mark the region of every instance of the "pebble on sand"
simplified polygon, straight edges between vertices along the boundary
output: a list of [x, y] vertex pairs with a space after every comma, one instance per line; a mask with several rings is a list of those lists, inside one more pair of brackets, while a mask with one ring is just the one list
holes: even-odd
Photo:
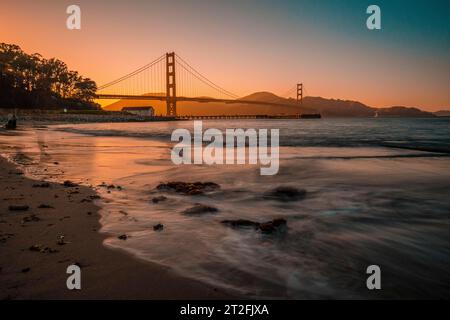
[[38, 245], [33, 245], [28, 249], [31, 251], [43, 253], [56, 253], [59, 251], [42, 245], [36, 244]]
[[57, 237], [57, 242], [56, 242], [57, 244], [62, 246], [63, 245], [67, 244], [68, 242], [65, 241], [65, 236], [63, 235], [61, 235]]
[[38, 208], [45, 209], [53, 209], [54, 207], [50, 205], [46, 204], [42, 204], [38, 206]]
[[47, 182], [42, 182], [44, 183], [33, 184], [33, 186], [31, 187], [36, 188], [49, 188], [50, 186], [51, 185]]
[[31, 216], [27, 216], [22, 219], [21, 224], [24, 224], [28, 222], [36, 222], [42, 220], [34, 214], [29, 215]]
[[27, 205], [10, 205], [9, 208], [10, 211], [27, 211], [29, 208], [29, 206]]

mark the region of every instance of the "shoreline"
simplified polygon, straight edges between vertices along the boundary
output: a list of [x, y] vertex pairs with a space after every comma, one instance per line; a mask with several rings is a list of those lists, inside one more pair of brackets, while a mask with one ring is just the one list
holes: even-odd
[[[0, 211], [0, 299], [175, 299], [230, 299], [236, 296], [194, 280], [182, 277], [170, 269], [161, 265], [142, 261], [121, 250], [109, 249], [102, 244], [107, 234], [99, 233], [100, 225], [99, 207], [91, 201], [97, 197], [95, 190], [82, 186], [67, 187], [56, 183], [49, 183], [28, 179], [11, 163], [0, 156], [0, 178], [3, 182], [0, 191], [1, 202]], [[68, 290], [66, 286], [67, 275], [66, 270], [71, 263], [81, 266], [81, 290]], [[10, 206], [29, 206], [27, 210], [12, 211]], [[64, 244], [57, 244], [60, 235], [64, 236]]]
[[[153, 136], [163, 136], [168, 128], [165, 124], [117, 126], [125, 135], [96, 135], [96, 131], [119, 129], [111, 125], [99, 125], [91, 132], [89, 128], [74, 132], [21, 124], [17, 131], [2, 131], [2, 155], [11, 162], [0, 161], [0, 178], [5, 182], [0, 189], [3, 202], [0, 216], [0, 299], [230, 299], [259, 299], [351, 298], [374, 298], [360, 286], [367, 281], [361, 271], [368, 256], [384, 265], [388, 284], [382, 294], [382, 298], [444, 296], [447, 292], [437, 284], [446, 279], [445, 262], [436, 258], [446, 238], [445, 227], [449, 204], [444, 192], [448, 186], [448, 160], [439, 155], [417, 154], [407, 150], [374, 147], [370, 145], [306, 147], [298, 146], [286, 150], [284, 170], [272, 181], [262, 181], [246, 168], [229, 167], [222, 170], [212, 167], [182, 168], [167, 170], [167, 147], [159, 141], [155, 143]], [[155, 191], [159, 183], [172, 181], [212, 181], [222, 187], [219, 192], [197, 197]], [[240, 219], [261, 224], [279, 218], [288, 222], [287, 230], [270, 236], [245, 228], [230, 228], [221, 222]], [[284, 203], [268, 199], [262, 195], [284, 184], [306, 191], [306, 198]], [[76, 262], [82, 266], [82, 291], [72, 292], [66, 289], [66, 268]], [[219, 213], [191, 217], [185, 213], [197, 203], [217, 208]], [[34, 180], [56, 181], [48, 188], [32, 188]], [[412, 268], [411, 276], [404, 275], [395, 267], [404, 263]], [[8, 205], [29, 205], [28, 211], [9, 211]], [[319, 253], [330, 248], [334, 251], [323, 261]], [[411, 277], [429, 275], [417, 284], [411, 284]], [[62, 186], [66, 178], [82, 186]], [[162, 194], [167, 201], [155, 202], [151, 198]], [[61, 246], [57, 243], [59, 234], [69, 243]], [[417, 239], [427, 237], [427, 245], [417, 245]], [[156, 224], [163, 224], [164, 232], [153, 231]], [[150, 139], [142, 139], [127, 132], [143, 134]], [[314, 266], [314, 270], [303, 264], [305, 258]], [[14, 172], [22, 169], [30, 179]], [[317, 133], [323, 125], [309, 129]], [[352, 252], [344, 251], [344, 246], [352, 246]], [[43, 203], [55, 208], [38, 208]], [[411, 142], [399, 135], [399, 142]], [[343, 254], [348, 255], [345, 262], [339, 259]], [[94, 202], [98, 195], [102, 197], [101, 203]], [[333, 130], [324, 131], [329, 137]]]

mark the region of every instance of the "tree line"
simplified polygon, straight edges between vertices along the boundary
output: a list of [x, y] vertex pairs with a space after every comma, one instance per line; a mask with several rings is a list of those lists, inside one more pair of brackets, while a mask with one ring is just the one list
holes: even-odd
[[0, 107], [15, 108], [57, 108], [80, 109], [97, 109], [100, 107], [93, 102], [97, 88], [96, 83], [92, 80], [79, 75], [77, 71], [69, 70], [66, 64], [62, 61], [54, 58], [48, 59], [43, 58], [40, 54], [26, 54], [19, 46], [11, 44], [0, 43]]

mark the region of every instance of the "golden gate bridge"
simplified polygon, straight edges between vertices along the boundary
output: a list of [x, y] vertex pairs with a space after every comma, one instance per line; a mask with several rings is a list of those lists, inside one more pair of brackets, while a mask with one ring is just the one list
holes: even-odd
[[[294, 104], [281, 101], [259, 101], [255, 100], [241, 99], [235, 94], [221, 87], [207, 78], [174, 52], [170, 52], [163, 55], [151, 62], [115, 80], [98, 87], [96, 97], [98, 99], [152, 100], [166, 101], [167, 107], [166, 115], [170, 117], [177, 117], [177, 102], [183, 102], [190, 101], [207, 103], [211, 102], [234, 103], [275, 106], [284, 107], [292, 107]], [[303, 83], [298, 83], [283, 95], [283, 97], [290, 97], [293, 93], [296, 97], [296, 103], [301, 104], [303, 97]]]

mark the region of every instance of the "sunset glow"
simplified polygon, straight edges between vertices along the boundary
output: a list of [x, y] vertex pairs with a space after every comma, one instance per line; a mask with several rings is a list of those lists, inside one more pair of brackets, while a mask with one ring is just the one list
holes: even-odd
[[[370, 32], [365, 26], [367, 5], [365, 1], [349, 4], [338, 1], [325, 1], [315, 5], [308, 1], [196, 1], [196, 6], [183, 1], [77, 1], [82, 10], [83, 25], [80, 31], [70, 31], [65, 28], [66, 8], [71, 1], [19, 1], [1, 1], [0, 38], [2, 42], [19, 44], [26, 52], [38, 52], [47, 57], [56, 57], [67, 62], [70, 67], [91, 78], [100, 85], [144, 65], [167, 51], [175, 51], [197, 66], [203, 73], [229, 90], [243, 96], [258, 91], [269, 91], [280, 95], [300, 80], [305, 83], [306, 95], [356, 100], [377, 107], [398, 105], [419, 106], [426, 110], [438, 110], [450, 105], [448, 89], [450, 85], [450, 30], [447, 16], [449, 5], [447, 1], [435, 1], [432, 10], [427, 8], [427, 2], [409, 2], [407, 10], [399, 1], [378, 1], [383, 11], [383, 30]], [[420, 19], [428, 21], [421, 26], [416, 23]]]

